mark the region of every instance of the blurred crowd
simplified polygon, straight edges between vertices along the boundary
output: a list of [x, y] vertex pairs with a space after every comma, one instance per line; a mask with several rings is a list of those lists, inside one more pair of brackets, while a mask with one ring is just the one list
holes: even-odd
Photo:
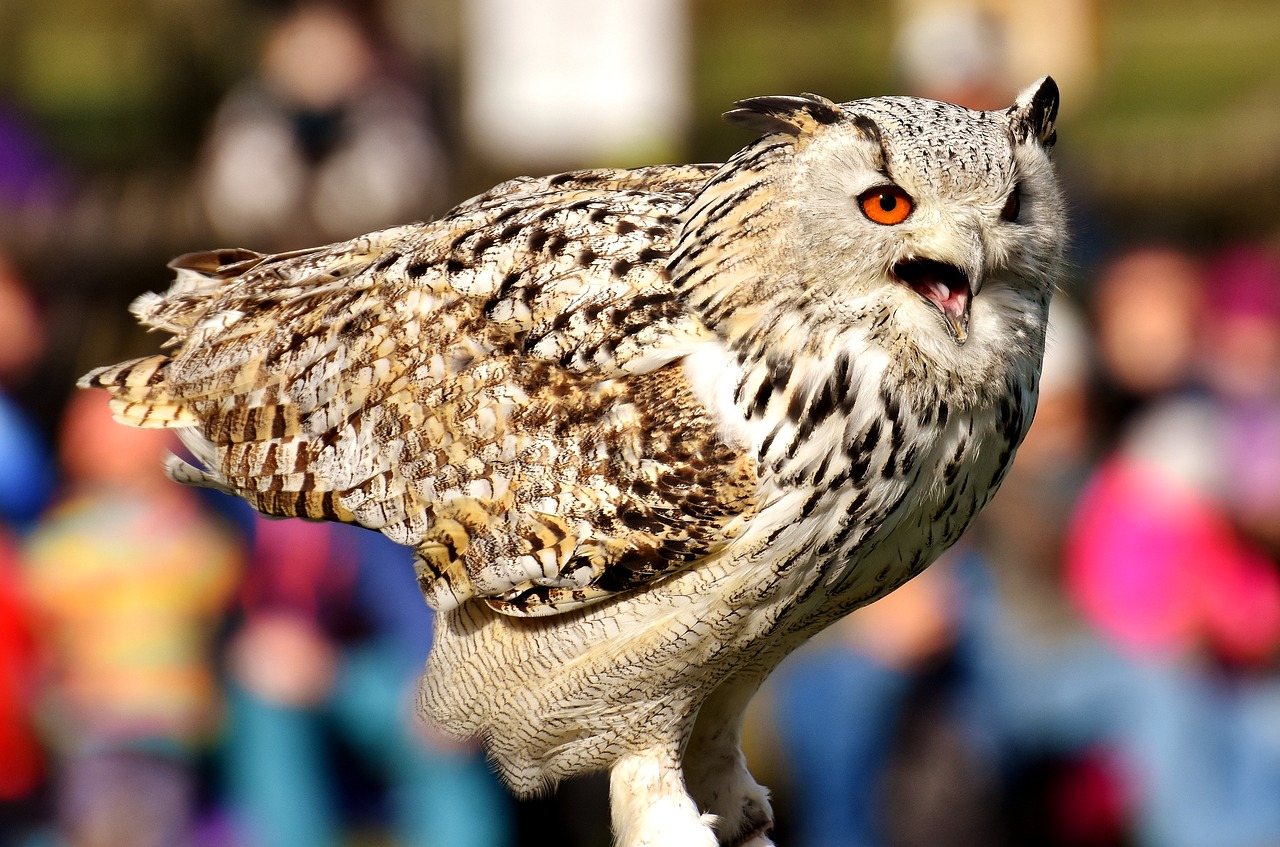
[[[1073, 169], [1067, 125], [1063, 165], [1077, 220], [1076, 270], [1054, 304], [1037, 418], [1002, 489], [971, 532], [940, 563], [890, 597], [850, 616], [786, 661], [759, 698], [748, 723], [748, 751], [780, 814], [779, 843], [807, 847], [1273, 847], [1280, 844], [1280, 252], [1280, 219], [1212, 238], [1109, 236], [1090, 223], [1089, 179]], [[433, 626], [403, 548], [351, 526], [265, 520], [232, 499], [167, 483], [161, 465], [173, 439], [112, 424], [104, 395], [70, 391], [71, 378], [88, 366], [133, 353], [140, 342], [123, 334], [110, 257], [36, 249], [88, 208], [83, 174], [0, 89], [0, 373], [0, 844], [27, 847], [398, 845], [409, 847], [608, 844], [607, 805], [600, 780], [573, 781], [554, 798], [517, 804], [505, 794], [477, 748], [440, 737], [416, 717], [415, 692]], [[434, 214], [460, 199], [459, 126], [484, 126], [494, 168], [600, 164], [642, 149], [679, 151], [686, 92], [659, 97], [691, 71], [672, 57], [659, 80], [623, 82], [600, 52], [551, 51], [511, 58], [528, 90], [573, 84], [573, 61], [604, 68], [587, 92], [563, 97], [564, 116], [537, 126], [500, 92], [477, 97], [467, 120], [390, 35], [376, 3], [300, 1], [257, 6], [263, 21], [253, 60], [201, 120], [202, 136], [164, 213], [202, 240], [183, 249], [229, 244], [284, 251]], [[904, 20], [894, 43], [901, 89], [982, 108], [1004, 106], [1019, 85], [1000, 18], [958, 3]], [[539, 23], [503, 0], [476, 0], [472, 41], [497, 49]], [[617, 8], [590, 0], [548, 0], [542, 13], [589, 26], [618, 27]], [[616, 123], [597, 137], [581, 124], [595, 89], [617, 94], [602, 120]], [[648, 7], [667, 32], [684, 4], [665, 0]], [[78, 284], [70, 293], [50, 286], [31, 256]], [[642, 55], [655, 30], [635, 23], [626, 56]], [[559, 127], [574, 160], [547, 161]], [[682, 36], [649, 51], [679, 54]]]

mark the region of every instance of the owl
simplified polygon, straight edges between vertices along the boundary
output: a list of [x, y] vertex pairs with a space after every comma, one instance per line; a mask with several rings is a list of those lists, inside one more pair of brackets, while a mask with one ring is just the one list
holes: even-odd
[[418, 583], [438, 618], [420, 698], [428, 718], [453, 735], [482, 738], [493, 762], [516, 795], [541, 793], [572, 774], [608, 769], [614, 834], [621, 847], [767, 845], [773, 820], [767, 792], [750, 776], [739, 744], [744, 707], [777, 662], [817, 631], [917, 574], [958, 538], [1001, 483], [1034, 413], [1048, 306], [1061, 263], [1064, 209], [1050, 159], [1059, 90], [1046, 76], [1001, 111], [975, 111], [931, 100], [893, 96], [838, 104], [813, 94], [741, 100], [726, 118], [760, 136], [722, 164], [591, 170], [507, 181], [430, 223], [401, 226], [324, 247], [268, 256], [240, 249], [182, 255], [167, 293], [142, 295], [131, 308], [142, 323], [170, 334], [163, 353], [92, 371], [80, 384], [108, 389], [117, 419], [134, 426], [175, 428], [191, 456], [168, 461], [173, 479], [235, 494], [266, 514], [359, 523], [414, 549]]

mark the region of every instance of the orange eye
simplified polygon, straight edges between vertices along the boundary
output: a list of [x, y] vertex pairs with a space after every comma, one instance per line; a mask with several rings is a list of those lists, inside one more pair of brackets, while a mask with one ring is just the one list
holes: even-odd
[[861, 209], [868, 219], [880, 225], [896, 225], [905, 220], [910, 214], [913, 208], [913, 201], [901, 188], [892, 185], [873, 188], [865, 192], [858, 198]]

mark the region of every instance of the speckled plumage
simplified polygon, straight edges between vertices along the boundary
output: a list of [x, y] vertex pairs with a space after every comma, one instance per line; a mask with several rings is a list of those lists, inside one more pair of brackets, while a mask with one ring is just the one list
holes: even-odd
[[[448, 732], [481, 736], [511, 788], [526, 795], [587, 769], [612, 768], [614, 825], [621, 845], [767, 845], [768, 794], [750, 778], [737, 743], [743, 707], [776, 662], [818, 629], [915, 575], [957, 538], [998, 486], [1033, 415], [1045, 320], [1063, 242], [1061, 203], [1049, 160], [1058, 91], [1045, 79], [1004, 112], [978, 112], [909, 97], [836, 104], [814, 96], [744, 100], [729, 118], [764, 134], [724, 164], [585, 171], [508, 181], [433, 222], [380, 231], [341, 244], [269, 257], [239, 249], [180, 257], [172, 289], [135, 302], [138, 319], [172, 334], [166, 353], [95, 370], [81, 384], [109, 388], [118, 419], [137, 426], [175, 426], [197, 462], [171, 461], [173, 478], [236, 493], [267, 514], [357, 522], [416, 549], [419, 584], [440, 617], [422, 692], [425, 711]], [[903, 193], [910, 213], [894, 225], [876, 223], [859, 203], [885, 185]]]

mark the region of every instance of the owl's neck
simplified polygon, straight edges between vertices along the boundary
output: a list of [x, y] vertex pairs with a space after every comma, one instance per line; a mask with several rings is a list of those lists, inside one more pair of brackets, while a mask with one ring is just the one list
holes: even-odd
[[864, 329], [852, 329], [825, 341], [797, 331], [793, 344], [777, 343], [758, 351], [717, 340], [684, 359], [685, 375], [699, 398], [721, 423], [724, 439], [755, 456], [760, 479], [781, 490], [795, 488], [828, 488], [857, 482], [870, 475], [907, 477], [931, 440], [983, 416], [1006, 420], [1007, 438], [1015, 444], [1020, 442], [1035, 406], [1035, 376], [1040, 354], [1033, 344], [1023, 355], [1006, 357], [986, 390], [975, 389], [974, 381], [940, 366], [911, 344], [887, 345]]
[[[762, 475], [785, 487], [806, 480], [823, 484], [859, 460], [850, 454], [849, 438], [879, 418], [887, 445], [895, 438], [891, 421], [906, 414], [919, 418], [917, 404], [907, 399], [902, 371], [886, 352], [871, 346], [854, 355], [846, 345], [819, 355], [811, 351], [772, 348], [757, 357], [718, 341], [684, 359], [685, 374], [696, 394], [722, 424], [724, 438], [755, 456]], [[949, 402], [935, 390], [921, 401], [935, 409]]]

